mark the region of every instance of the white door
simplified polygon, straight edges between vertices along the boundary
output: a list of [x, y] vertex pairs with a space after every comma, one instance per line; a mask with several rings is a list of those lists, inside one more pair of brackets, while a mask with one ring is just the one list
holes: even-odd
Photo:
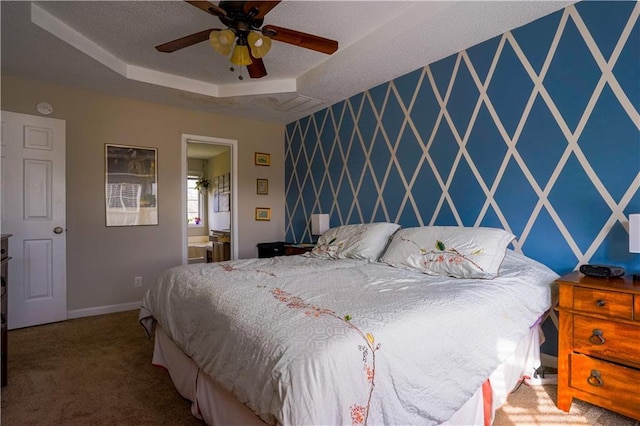
[[9, 239], [9, 254], [12, 258], [9, 263], [8, 310], [8, 328], [12, 329], [65, 320], [67, 316], [66, 272], [65, 171], [65, 155], [66, 129], [64, 120], [1, 111], [0, 139], [1, 177], [1, 233], [14, 235]]

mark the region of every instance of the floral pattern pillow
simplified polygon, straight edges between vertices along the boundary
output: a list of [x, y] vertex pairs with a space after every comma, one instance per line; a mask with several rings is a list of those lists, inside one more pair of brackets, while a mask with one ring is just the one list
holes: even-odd
[[500, 266], [505, 256], [508, 245], [514, 240], [515, 236], [509, 232], [496, 228], [474, 227], [436, 226], [427, 226], [415, 228], [405, 228], [396, 233], [380, 261], [392, 266], [406, 268], [432, 275], [449, 276], [459, 278], [479, 278], [490, 279], [498, 276]]
[[345, 225], [329, 229], [319, 237], [317, 244], [311, 252], [312, 257], [332, 259], [341, 259], [350, 258], [367, 260], [373, 262], [377, 261], [389, 242], [389, 238], [401, 227], [398, 224], [383, 222], [378, 223]]

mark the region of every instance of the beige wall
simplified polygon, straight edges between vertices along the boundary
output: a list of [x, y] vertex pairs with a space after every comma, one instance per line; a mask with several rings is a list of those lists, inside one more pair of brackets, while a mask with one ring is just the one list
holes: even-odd
[[[284, 233], [284, 125], [261, 122], [176, 108], [17, 78], [3, 75], [2, 80], [1, 109], [38, 116], [34, 105], [43, 101], [53, 105], [54, 111], [51, 117], [66, 120], [67, 144], [66, 198], [67, 213], [67, 277], [68, 307], [70, 311], [135, 302], [139, 301], [150, 284], [154, 283], [163, 270], [182, 263], [182, 229], [184, 221], [180, 199], [184, 179], [181, 175], [181, 135], [188, 134], [238, 140], [238, 189], [238, 243], [240, 258], [256, 257], [258, 243], [283, 240]], [[106, 227], [104, 205], [104, 147], [106, 143], [154, 147], [158, 149], [158, 192], [159, 226]], [[257, 222], [253, 219], [256, 206], [272, 208], [272, 222]], [[255, 186], [257, 177], [269, 178], [271, 192], [267, 197], [256, 195]], [[271, 153], [271, 167], [267, 168], [253, 165], [255, 151]], [[143, 275], [143, 288], [133, 288], [133, 277]]]

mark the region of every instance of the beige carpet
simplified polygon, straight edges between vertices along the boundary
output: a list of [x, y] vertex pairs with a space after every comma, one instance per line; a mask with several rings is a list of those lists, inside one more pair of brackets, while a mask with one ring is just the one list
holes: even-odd
[[[8, 386], [1, 389], [1, 425], [203, 425], [189, 413], [191, 405], [175, 391], [165, 370], [151, 365], [153, 342], [146, 339], [142, 328], [137, 322], [137, 311], [84, 318], [9, 332]], [[555, 408], [555, 386], [529, 387], [523, 385], [510, 396], [508, 403], [497, 415], [494, 425], [593, 425], [638, 426], [638, 422], [576, 400], [569, 414]]]
[[507, 403], [496, 414], [494, 425], [504, 426], [513, 425], [521, 426], [546, 425], [596, 425], [619, 426], [640, 426], [640, 422], [634, 420], [596, 406], [574, 399], [569, 413], [559, 410], [555, 405], [557, 389], [557, 385], [532, 386], [521, 385], [509, 397]]

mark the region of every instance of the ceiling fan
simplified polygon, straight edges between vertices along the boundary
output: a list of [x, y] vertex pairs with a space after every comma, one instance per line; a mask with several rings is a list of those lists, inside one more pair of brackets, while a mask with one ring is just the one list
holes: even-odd
[[281, 0], [261, 1], [231, 1], [223, 0], [216, 5], [208, 1], [184, 1], [218, 18], [226, 28], [212, 28], [202, 31], [156, 46], [157, 51], [168, 53], [191, 46], [209, 39], [212, 48], [217, 52], [225, 56], [231, 53], [230, 62], [235, 65], [246, 65], [250, 78], [260, 78], [268, 75], [262, 59], [268, 52], [271, 46], [271, 39], [327, 54], [333, 54], [338, 48], [338, 42], [333, 40], [287, 28], [271, 25], [263, 25], [265, 15], [279, 4]]

